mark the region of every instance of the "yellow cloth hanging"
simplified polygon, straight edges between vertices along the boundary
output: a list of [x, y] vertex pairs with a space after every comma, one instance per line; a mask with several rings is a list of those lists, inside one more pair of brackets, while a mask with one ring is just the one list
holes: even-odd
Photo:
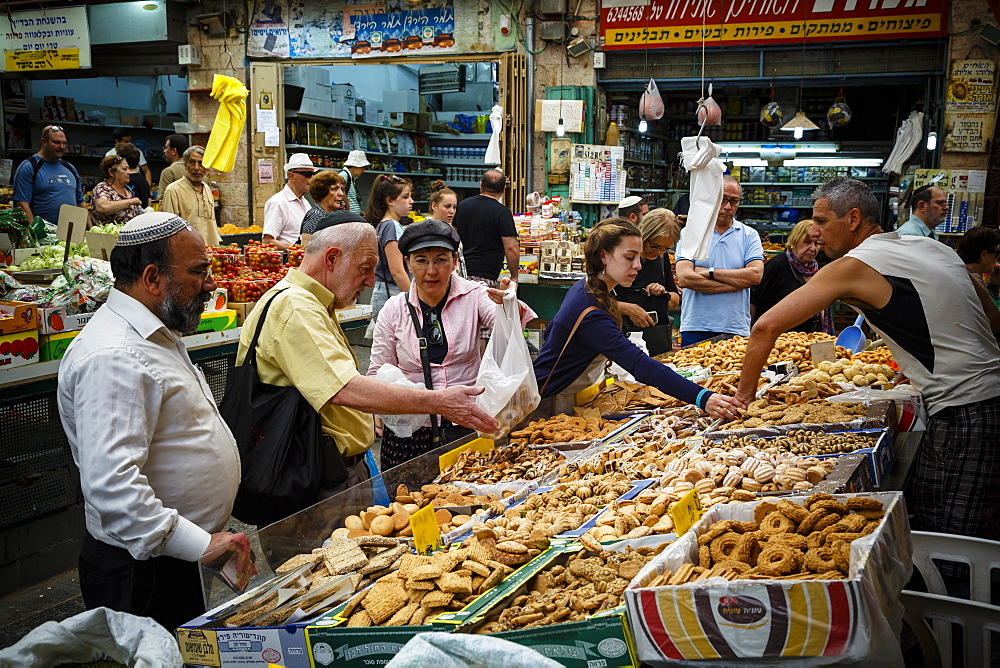
[[203, 158], [203, 166], [225, 172], [231, 171], [234, 167], [237, 150], [246, 120], [246, 98], [249, 92], [242, 82], [230, 76], [215, 74], [211, 96], [221, 102]]

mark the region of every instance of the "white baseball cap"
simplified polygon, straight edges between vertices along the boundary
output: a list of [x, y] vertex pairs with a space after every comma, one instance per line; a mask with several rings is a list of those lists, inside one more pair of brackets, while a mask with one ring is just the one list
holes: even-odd
[[370, 162], [367, 159], [365, 152], [361, 150], [351, 150], [344, 164], [345, 167], [366, 167], [370, 166]]
[[284, 171], [287, 178], [287, 176], [289, 171], [293, 169], [307, 169], [315, 171], [315, 166], [312, 161], [306, 153], [293, 153], [290, 157], [288, 162], [284, 166]]

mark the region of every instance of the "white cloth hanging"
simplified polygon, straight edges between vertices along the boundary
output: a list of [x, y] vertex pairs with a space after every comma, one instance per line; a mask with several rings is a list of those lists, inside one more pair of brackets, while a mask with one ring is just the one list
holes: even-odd
[[503, 108], [498, 105], [494, 105], [490, 115], [490, 123], [492, 128], [492, 132], [486, 152], [484, 163], [490, 165], [500, 165], [502, 161], [500, 147], [500, 134], [503, 128]]
[[896, 133], [896, 140], [892, 151], [883, 166], [882, 171], [888, 173], [902, 174], [904, 164], [918, 147], [923, 139], [923, 125], [924, 113], [917, 111], [912, 111], [907, 119], [902, 122]]
[[702, 260], [707, 259], [713, 231], [721, 206], [723, 188], [722, 183], [725, 166], [718, 158], [722, 149], [704, 137], [684, 137], [681, 141], [682, 154], [685, 169], [690, 173], [690, 206], [679, 255], [694, 260]]

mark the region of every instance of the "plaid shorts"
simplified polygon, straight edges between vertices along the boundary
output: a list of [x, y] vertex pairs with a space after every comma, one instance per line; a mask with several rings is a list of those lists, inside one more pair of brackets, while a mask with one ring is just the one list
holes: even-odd
[[907, 502], [913, 514], [912, 529], [977, 537], [996, 541], [1000, 539], [1000, 397], [967, 405], [943, 409], [931, 417], [917, 458], [915, 471], [907, 490]]

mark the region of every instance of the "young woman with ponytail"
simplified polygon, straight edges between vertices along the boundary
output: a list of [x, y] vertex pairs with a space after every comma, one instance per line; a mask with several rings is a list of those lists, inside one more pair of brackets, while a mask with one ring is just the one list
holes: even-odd
[[555, 411], [561, 412], [573, 411], [575, 393], [601, 380], [606, 361], [611, 360], [630, 372], [637, 380], [706, 410], [711, 416], [731, 419], [737, 417], [736, 409], [744, 406], [734, 398], [709, 391], [683, 378], [661, 363], [652, 359], [626, 337], [622, 330], [622, 317], [613, 290], [619, 285], [629, 287], [639, 273], [643, 248], [641, 234], [636, 226], [624, 218], [612, 218], [601, 222], [592, 229], [584, 245], [586, 277], [571, 288], [548, 328], [546, 338], [534, 366], [536, 377], [542, 398], [556, 396]]
[[[454, 227], [454, 220], [458, 202], [458, 195], [441, 180], [436, 180], [431, 183], [431, 193], [429, 197], [429, 210], [428, 218], [442, 221]], [[463, 249], [460, 244], [458, 251], [458, 260], [456, 270], [463, 278], [468, 276], [466, 268]]]
[[388, 299], [392, 296], [409, 289], [411, 280], [398, 247], [398, 241], [403, 232], [400, 220], [412, 211], [412, 183], [408, 180], [395, 175], [384, 174], [376, 177], [369, 199], [369, 207], [363, 217], [375, 227], [378, 240], [378, 262], [375, 272], [376, 281], [373, 290], [371, 302], [373, 309], [371, 320], [365, 338], [371, 338], [379, 311]]

